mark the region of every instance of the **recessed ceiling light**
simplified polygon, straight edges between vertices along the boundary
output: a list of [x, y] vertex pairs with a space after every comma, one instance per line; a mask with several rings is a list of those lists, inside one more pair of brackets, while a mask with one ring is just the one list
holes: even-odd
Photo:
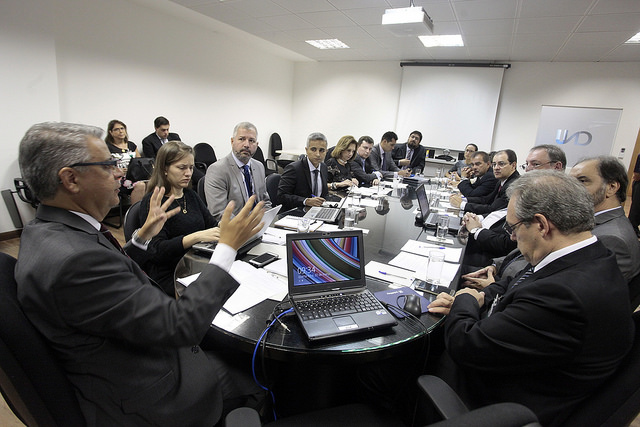
[[464, 46], [464, 44], [461, 35], [445, 35], [423, 36], [419, 36], [420, 41], [422, 42], [425, 47], [443, 47], [460, 46]]
[[338, 39], [325, 39], [321, 40], [308, 40], [305, 42], [317, 48], [322, 49], [346, 49], [350, 47]]
[[640, 32], [638, 33], [625, 42], [625, 43], [630, 44], [640, 44]]

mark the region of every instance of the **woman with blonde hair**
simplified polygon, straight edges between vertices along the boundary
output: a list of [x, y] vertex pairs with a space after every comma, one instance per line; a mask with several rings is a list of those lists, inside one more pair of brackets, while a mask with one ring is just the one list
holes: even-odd
[[354, 169], [359, 169], [351, 163], [355, 157], [357, 146], [357, 142], [352, 135], [347, 135], [340, 138], [336, 146], [333, 150], [329, 159], [325, 162], [328, 169], [328, 174], [329, 189], [334, 190], [358, 186], [359, 180], [354, 174]]

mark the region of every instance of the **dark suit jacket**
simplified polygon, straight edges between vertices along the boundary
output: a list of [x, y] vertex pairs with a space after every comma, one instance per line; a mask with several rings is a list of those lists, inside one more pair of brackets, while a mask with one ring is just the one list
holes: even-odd
[[[223, 270], [213, 265], [208, 265], [197, 281], [187, 288], [179, 300], [170, 297], [152, 283], [134, 261], [117, 250], [106, 237], [85, 220], [66, 210], [40, 204], [35, 219], [22, 232], [19, 258], [16, 268], [19, 301], [28, 318], [46, 338], [61, 362], [68, 377], [77, 390], [77, 396], [88, 425], [214, 425], [220, 416], [222, 408], [222, 397], [215, 363], [196, 346], [204, 336], [217, 312], [239, 284]], [[124, 249], [141, 251], [132, 246]]]
[[[155, 158], [159, 149], [162, 145], [161, 141], [155, 132], [149, 135], [142, 140], [142, 146], [144, 154], [144, 157], [150, 157]], [[176, 133], [169, 133], [168, 137], [168, 141], [181, 141], [180, 136]]]
[[458, 190], [466, 197], [480, 197], [488, 195], [493, 192], [498, 181], [495, 177], [492, 170], [490, 168], [485, 174], [480, 177], [473, 183], [467, 179], [463, 179], [458, 185]]
[[[459, 381], [456, 386], [470, 406], [475, 407], [498, 402], [510, 401], [523, 404], [536, 413], [541, 423], [546, 426], [561, 425], [574, 406], [598, 388], [616, 369], [631, 345], [635, 330], [630, 316], [627, 286], [617, 267], [614, 255], [598, 241], [590, 245], [553, 261], [513, 288], [501, 281], [485, 288], [485, 300], [483, 310], [479, 308], [475, 298], [467, 294], [457, 296], [445, 324], [445, 337], [447, 352], [455, 362]], [[481, 312], [490, 306], [495, 295], [503, 293], [507, 289], [491, 316], [481, 319]]]
[[366, 161], [369, 165], [372, 171], [376, 171], [381, 172], [384, 178], [393, 178], [395, 172], [399, 170], [399, 169], [394, 162], [390, 152], [384, 152], [385, 162], [384, 160], [385, 166], [383, 170], [382, 165], [382, 159], [380, 154], [381, 150], [380, 144], [376, 144], [373, 148], [369, 156]]
[[484, 229], [478, 233], [477, 240], [474, 235], [470, 235], [464, 252], [463, 265], [476, 266], [480, 268], [491, 264], [493, 258], [498, 257], [505, 256], [517, 247], [517, 242], [511, 240], [510, 236], [504, 231], [503, 227], [505, 220], [504, 218], [494, 223], [489, 229]]
[[640, 243], [629, 220], [625, 215], [623, 208], [620, 207], [615, 209], [595, 216], [596, 226], [591, 232], [609, 249], [616, 255], [618, 265], [627, 282], [640, 273]]
[[[414, 151], [410, 160], [409, 168], [411, 169], [412, 173], [416, 173], [418, 169], [423, 172], [425, 166], [426, 150], [425, 146], [419, 145]], [[407, 143], [400, 143], [395, 145], [392, 151], [392, 157], [396, 165], [396, 166], [400, 167], [398, 163], [400, 159], [405, 159], [407, 153], [408, 147]]]
[[[366, 162], [366, 160], [361, 158], [357, 153], [355, 157], [351, 162], [351, 169], [354, 175], [359, 181], [359, 186], [370, 186], [372, 181], [378, 178], [376, 174], [374, 174], [370, 164]], [[362, 167], [364, 162], [364, 168]]]
[[500, 188], [500, 181], [498, 180], [492, 192], [486, 196], [478, 197], [467, 197], [467, 202], [464, 209], [465, 212], [471, 212], [483, 215], [507, 207], [508, 203], [508, 199], [506, 193], [508, 186], [521, 175], [515, 170], [513, 174], [508, 177], [504, 184]]
[[[312, 197], [312, 193], [311, 174], [307, 158], [304, 158], [287, 165], [281, 177], [278, 188], [277, 199], [277, 204], [282, 204], [283, 211], [298, 207], [304, 207], [304, 199]], [[322, 191], [320, 195], [315, 195], [326, 199], [328, 194], [328, 173], [326, 165], [320, 162], [320, 171], [322, 182]]]

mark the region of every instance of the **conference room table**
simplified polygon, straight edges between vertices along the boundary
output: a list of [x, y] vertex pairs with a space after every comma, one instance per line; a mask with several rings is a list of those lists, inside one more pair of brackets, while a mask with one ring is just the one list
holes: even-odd
[[[443, 322], [443, 317], [425, 313], [417, 321], [408, 317], [397, 319], [398, 324], [390, 328], [337, 339], [316, 344], [308, 342], [294, 313], [281, 317], [286, 328], [277, 322], [271, 327], [261, 346], [257, 344], [278, 302], [268, 299], [234, 316], [242, 318], [234, 327], [226, 329], [212, 324], [203, 343], [204, 347], [223, 348], [240, 356], [258, 354], [262, 363], [258, 367], [260, 371], [266, 370], [279, 394], [285, 394], [289, 413], [329, 406], [340, 402], [339, 396], [349, 392], [343, 380], [350, 378], [354, 382], [353, 371], [355, 366], [360, 372], [365, 365], [378, 366], [395, 362], [415, 364], [416, 369], [423, 364], [429, 345], [428, 335]], [[409, 239], [425, 241], [428, 235], [434, 236], [435, 230], [423, 230], [422, 225], [415, 225], [415, 211], [417, 204], [414, 185], [409, 185], [404, 188], [391, 188], [391, 192], [374, 206], [360, 206], [355, 226], [369, 231], [364, 236], [364, 251], [365, 263], [372, 261], [387, 263], [397, 255]], [[191, 250], [182, 259], [176, 268], [175, 277], [180, 278], [200, 272], [208, 263], [210, 257]], [[367, 276], [367, 287], [373, 292], [390, 289], [393, 283]], [[247, 260], [264, 251], [274, 252], [274, 245], [261, 243], [240, 259]], [[302, 399], [296, 392], [296, 388], [310, 380], [315, 384], [313, 392], [305, 388], [306, 397]], [[287, 215], [304, 216], [304, 209], [295, 209], [280, 213], [279, 218]], [[449, 237], [453, 247], [461, 247], [454, 235]], [[455, 289], [459, 276], [458, 271], [449, 289]], [[338, 219], [339, 228], [344, 226], [344, 211]], [[176, 281], [176, 289], [179, 295], [183, 290], [183, 285]], [[313, 406], [309, 407], [309, 393], [313, 394]], [[286, 299], [282, 303], [283, 308], [291, 307]]]

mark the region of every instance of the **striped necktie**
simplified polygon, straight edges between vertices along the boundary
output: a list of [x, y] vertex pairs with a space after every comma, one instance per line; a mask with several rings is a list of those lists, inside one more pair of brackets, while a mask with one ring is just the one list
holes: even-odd
[[117, 250], [126, 256], [128, 256], [118, 241], [108, 229], [108, 228], [101, 224], [100, 232], [104, 235]]

